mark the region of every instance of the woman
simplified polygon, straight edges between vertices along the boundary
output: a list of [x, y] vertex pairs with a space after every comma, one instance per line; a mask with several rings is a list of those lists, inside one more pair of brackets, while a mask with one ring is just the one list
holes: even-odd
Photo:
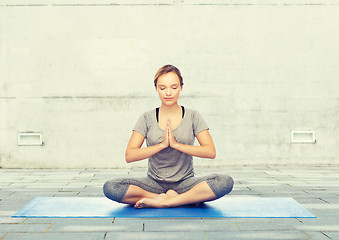
[[[229, 193], [233, 187], [233, 180], [229, 175], [216, 174], [204, 177], [194, 177], [192, 156], [215, 159], [216, 153], [215, 147], [207, 126], [201, 115], [196, 111], [180, 107], [177, 102], [183, 87], [183, 79], [179, 70], [171, 65], [166, 65], [159, 69], [155, 76], [154, 82], [156, 90], [162, 103], [160, 107], [143, 114], [136, 123], [126, 151], [126, 162], [130, 163], [148, 158], [148, 173], [146, 178], [120, 178], [107, 181], [103, 188], [105, 196], [114, 201], [129, 204], [133, 204], [135, 208], [166, 208], [215, 200]], [[192, 146], [196, 137], [201, 146]], [[146, 138], [147, 147], [140, 148]]]

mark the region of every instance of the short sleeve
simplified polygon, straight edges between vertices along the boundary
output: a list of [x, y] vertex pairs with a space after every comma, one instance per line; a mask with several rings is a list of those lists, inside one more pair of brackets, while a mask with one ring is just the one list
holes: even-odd
[[196, 136], [202, 131], [207, 130], [209, 129], [205, 121], [200, 113], [195, 111], [193, 114], [192, 119], [193, 130], [194, 136]]
[[146, 118], [146, 114], [144, 114], [140, 116], [135, 125], [133, 129], [133, 131], [136, 131], [143, 135], [145, 138], [147, 135], [147, 127]]

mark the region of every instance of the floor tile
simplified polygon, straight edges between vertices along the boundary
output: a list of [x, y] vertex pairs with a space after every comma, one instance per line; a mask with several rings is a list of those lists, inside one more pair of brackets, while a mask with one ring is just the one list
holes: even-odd
[[23, 224], [13, 223], [9, 224], [5, 223], [6, 224], [0, 224], [0, 232], [9, 232], [22, 233], [33, 232], [31, 233], [38, 232], [46, 232], [46, 231], [50, 225], [51, 224]]
[[223, 232], [207, 232], [208, 239], [211, 240], [233, 240], [237, 239], [256, 240], [254, 239], [263, 240], [276, 240], [280, 239], [291, 240], [298, 240], [309, 239], [309, 236], [304, 233], [296, 231], [277, 231], [274, 230], [270, 231], [247, 231], [229, 232], [231, 231]]
[[87, 240], [104, 240], [105, 233], [9, 233], [2, 239], [7, 240], [72, 240], [76, 239]]
[[175, 239], [186, 240], [205, 240], [207, 239], [205, 233], [201, 232], [113, 232], [109, 232], [106, 237], [105, 240], [136, 240], [134, 239], [143, 240], [171, 240]]

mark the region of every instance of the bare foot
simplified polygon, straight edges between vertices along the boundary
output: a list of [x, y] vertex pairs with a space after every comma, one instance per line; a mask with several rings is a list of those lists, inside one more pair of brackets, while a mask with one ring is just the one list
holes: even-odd
[[164, 193], [160, 193], [162, 194], [159, 194], [159, 196], [153, 199], [159, 201], [161, 201], [159, 202], [163, 201], [169, 197]]
[[164, 208], [166, 207], [163, 203], [162, 205], [162, 201], [158, 199], [154, 199], [144, 198], [140, 200], [133, 206], [136, 208]]
[[157, 197], [153, 199], [147, 198], [140, 199], [134, 206], [136, 208], [167, 208], [166, 204], [164, 203], [169, 199], [178, 196], [179, 194], [173, 190], [169, 190], [165, 193], [167, 194], [163, 193], [161, 194]]

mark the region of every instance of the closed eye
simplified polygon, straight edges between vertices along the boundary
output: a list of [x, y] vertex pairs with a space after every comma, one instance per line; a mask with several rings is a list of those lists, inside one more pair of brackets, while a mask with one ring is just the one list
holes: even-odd
[[[180, 86], [177, 84], [173, 84], [175, 85], [171, 85], [171, 88], [175, 90]], [[165, 90], [167, 88], [164, 86], [159, 86], [160, 91], [161, 90]]]

